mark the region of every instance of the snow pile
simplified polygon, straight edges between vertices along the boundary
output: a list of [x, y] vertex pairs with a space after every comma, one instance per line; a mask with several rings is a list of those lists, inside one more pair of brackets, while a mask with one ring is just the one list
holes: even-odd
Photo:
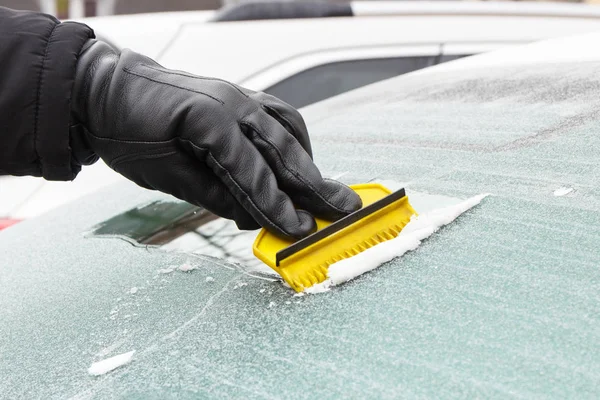
[[553, 192], [553, 194], [554, 196], [561, 197], [566, 195], [574, 191], [574, 189], [573, 188], [565, 187], [561, 187], [557, 189]]
[[178, 266], [176, 265], [172, 265], [168, 267], [163, 269], [160, 269], [156, 272], [160, 275], [164, 275], [169, 274], [177, 270], [177, 271], [184, 272], [190, 272], [199, 268], [188, 261]]
[[[325, 281], [314, 285], [308, 288], [305, 288], [303, 292], [302, 293], [312, 294], [316, 294], [323, 293], [329, 291], [332, 286], [334, 286], [333, 282], [330, 277], [330, 279], [325, 280]], [[353, 256], [355, 257], [359, 256], [357, 255], [358, 256]]]
[[193, 265], [188, 262], [185, 263], [177, 268], [179, 271], [184, 272], [189, 272], [197, 269], [197, 267]]
[[169, 274], [173, 272], [178, 267], [174, 266], [170, 266], [170, 267], [162, 269], [157, 270], [158, 274]]
[[440, 228], [454, 221], [457, 217], [478, 204], [489, 195], [483, 194], [466, 200], [458, 204], [428, 212], [412, 218], [402, 231], [399, 236], [394, 239], [383, 242], [352, 257], [345, 259], [333, 264], [329, 267], [327, 280], [304, 290], [304, 292], [312, 294], [326, 292], [333, 286], [341, 284], [376, 268], [382, 264], [417, 248], [423, 240], [430, 236]]
[[103, 375], [115, 369], [124, 365], [128, 364], [131, 360], [135, 351], [130, 351], [130, 352], [118, 355], [98, 362], [93, 363], [88, 370], [88, 373], [93, 376], [98, 376]]

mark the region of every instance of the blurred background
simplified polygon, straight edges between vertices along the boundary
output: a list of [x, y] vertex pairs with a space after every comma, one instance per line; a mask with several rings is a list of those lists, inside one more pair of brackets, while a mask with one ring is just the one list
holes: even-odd
[[225, 4], [238, 3], [234, 0], [0, 0], [0, 6], [3, 6], [15, 9], [23, 9], [40, 11], [55, 15], [61, 18], [79, 18], [89, 16], [95, 16], [173, 11], [204, 10], [216, 9]]
[[[248, 2], [248, 0], [0, 0], [0, 6], [18, 9], [23, 9], [40, 11], [55, 15], [61, 18], [78, 18], [96, 16], [143, 13], [156, 12], [202, 10], [212, 10], [227, 5]], [[578, 3], [600, 3], [600, 0], [540, 0], [544, 1]], [[477, 0], [465, 0], [469, 1], [479, 1]]]

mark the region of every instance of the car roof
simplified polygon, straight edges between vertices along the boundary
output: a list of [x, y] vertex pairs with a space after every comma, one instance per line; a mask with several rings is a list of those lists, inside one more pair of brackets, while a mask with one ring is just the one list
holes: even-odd
[[[0, 232], [0, 318], [2, 397], [324, 397], [394, 398], [401, 394], [410, 397], [506, 397], [593, 397], [597, 390], [600, 294], [597, 277], [600, 233], [600, 170], [596, 161], [600, 144], [597, 91], [600, 86], [600, 61], [547, 63], [541, 58], [534, 64], [445, 70], [443, 65], [375, 84], [308, 107], [304, 112], [313, 138], [315, 159], [325, 174], [350, 182], [378, 179], [401, 181], [412, 191], [461, 199], [488, 191], [492, 196], [409, 254], [326, 294], [297, 297], [280, 284], [248, 275], [244, 269], [220, 259], [135, 246], [116, 238], [85, 238], [92, 227], [134, 207], [168, 197], [125, 183]], [[87, 369], [93, 361], [136, 350], [132, 363], [98, 379], [88, 376]], [[189, 263], [198, 268], [190, 273], [161, 274], [158, 270]], [[573, 37], [554, 47], [557, 52], [581, 40]], [[548, 44], [527, 47], [532, 53]]]
[[503, 66], [559, 63], [587, 62], [600, 60], [600, 49], [595, 45], [600, 38], [600, 32], [591, 32], [587, 34], [573, 35], [540, 41], [530, 44], [503, 49], [445, 64], [435, 67], [440, 69], [455, 70], [465, 68], [484, 68], [488, 66]]
[[358, 1], [350, 3], [355, 16], [408, 15], [484, 15], [491, 16], [495, 15], [520, 16], [543, 16], [597, 18], [600, 14], [599, 10], [594, 6], [583, 4], [561, 3], [546, 3], [531, 1], [515, 2], [493, 1], [480, 2], [446, 1], [441, 2], [435, 1]]

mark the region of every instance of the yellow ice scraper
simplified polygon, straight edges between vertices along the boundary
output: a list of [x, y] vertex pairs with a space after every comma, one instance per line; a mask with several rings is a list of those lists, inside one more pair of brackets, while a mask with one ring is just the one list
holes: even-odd
[[326, 221], [317, 218], [317, 231], [305, 238], [295, 242], [279, 238], [264, 229], [258, 235], [253, 246], [254, 255], [273, 269], [295, 290], [299, 292], [327, 279], [329, 265], [341, 260], [355, 255], [384, 241], [395, 238], [416, 213], [409, 203], [404, 188], [393, 193], [382, 185], [373, 183], [352, 185], [351, 188], [362, 198], [363, 208], [335, 222]]

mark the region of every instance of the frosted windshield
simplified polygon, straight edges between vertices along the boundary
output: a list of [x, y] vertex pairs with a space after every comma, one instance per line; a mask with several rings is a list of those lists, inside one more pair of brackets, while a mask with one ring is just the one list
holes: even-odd
[[[93, 226], [146, 202], [167, 199], [126, 183], [0, 233], [0, 377], [0, 397], [83, 398], [130, 397], [359, 398], [476, 398], [583, 398], [597, 395], [600, 366], [600, 290], [598, 277], [600, 232], [600, 63], [583, 63], [503, 68], [421, 71], [355, 91], [304, 109], [317, 162], [327, 176], [337, 176], [346, 183], [391, 179], [416, 192], [463, 199], [483, 193], [491, 193], [478, 207], [424, 242], [417, 250], [324, 294], [296, 297], [278, 282], [251, 275], [220, 258], [202, 257], [138, 246], [113, 238], [86, 238], [84, 234]], [[87, 373], [95, 362], [130, 353], [132, 361], [96, 379]]]

